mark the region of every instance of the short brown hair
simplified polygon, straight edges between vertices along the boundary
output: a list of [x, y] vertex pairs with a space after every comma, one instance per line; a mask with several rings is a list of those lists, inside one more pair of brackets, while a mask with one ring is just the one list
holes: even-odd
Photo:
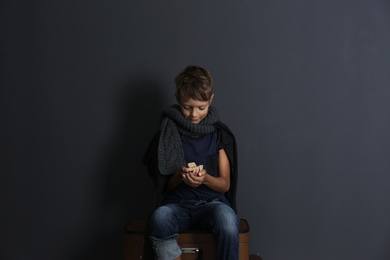
[[202, 67], [198, 66], [191, 65], [186, 67], [183, 71], [178, 74], [175, 79], [176, 86], [176, 90], [175, 94], [176, 98], [179, 103], [187, 100], [191, 98], [196, 100], [203, 101], [207, 101], [211, 99], [212, 93], [212, 89], [213, 83], [211, 75], [209, 71]]

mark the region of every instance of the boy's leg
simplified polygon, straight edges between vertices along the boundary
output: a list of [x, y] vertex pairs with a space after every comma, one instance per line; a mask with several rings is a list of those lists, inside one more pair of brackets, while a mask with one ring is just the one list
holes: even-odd
[[239, 233], [238, 226], [239, 220], [236, 214], [232, 208], [224, 203], [217, 201], [212, 201], [203, 206], [198, 213], [196, 222], [200, 225], [200, 227], [211, 231], [215, 238], [217, 246], [217, 260], [238, 260], [238, 255]]
[[189, 227], [190, 222], [190, 218], [188, 217], [187, 210], [175, 204], [168, 204], [160, 207], [155, 210], [151, 216], [149, 220], [150, 230], [150, 237], [157, 259], [162, 260], [170, 260], [175, 259], [180, 257], [182, 252], [177, 242], [177, 236], [180, 231], [184, 230]]

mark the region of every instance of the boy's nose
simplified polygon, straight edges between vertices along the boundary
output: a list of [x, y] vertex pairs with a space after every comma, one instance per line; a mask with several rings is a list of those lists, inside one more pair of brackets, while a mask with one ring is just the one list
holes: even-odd
[[196, 117], [196, 113], [195, 110], [191, 110], [190, 115], [192, 117]]

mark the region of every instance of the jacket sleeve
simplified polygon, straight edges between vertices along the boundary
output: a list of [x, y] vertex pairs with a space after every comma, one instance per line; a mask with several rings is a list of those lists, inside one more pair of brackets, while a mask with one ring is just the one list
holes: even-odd
[[157, 132], [150, 143], [147, 149], [143, 159], [143, 163], [147, 168], [148, 173], [151, 178], [153, 182], [153, 193], [154, 191], [153, 198], [153, 208], [160, 206], [164, 198], [164, 192], [166, 184], [170, 176], [161, 175], [158, 166], [158, 149], [160, 134], [160, 132]]
[[238, 166], [237, 145], [236, 140], [234, 135], [231, 131], [226, 125], [219, 121], [216, 126], [220, 132], [222, 145], [228, 157], [230, 165], [230, 187], [229, 191], [225, 193], [225, 196], [229, 202], [234, 211], [237, 213], [236, 197], [236, 193], [238, 176]]

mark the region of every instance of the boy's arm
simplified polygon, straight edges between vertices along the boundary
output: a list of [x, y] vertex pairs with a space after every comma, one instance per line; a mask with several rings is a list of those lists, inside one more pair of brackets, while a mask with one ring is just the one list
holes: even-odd
[[226, 153], [224, 149], [220, 149], [219, 152], [218, 168], [219, 170], [219, 177], [215, 177], [210, 175], [206, 173], [205, 177], [203, 181], [203, 184], [212, 189], [221, 193], [224, 193], [228, 191], [230, 187], [230, 164]]

